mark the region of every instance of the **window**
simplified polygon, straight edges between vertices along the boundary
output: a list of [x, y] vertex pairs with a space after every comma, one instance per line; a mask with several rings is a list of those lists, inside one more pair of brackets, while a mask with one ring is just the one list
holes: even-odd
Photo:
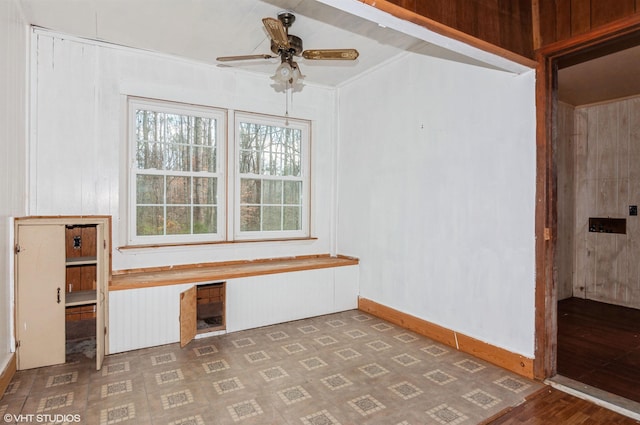
[[[307, 121], [270, 117], [246, 113], [235, 113], [235, 141], [226, 139], [226, 111], [218, 109], [170, 102], [157, 101], [131, 97], [129, 101], [129, 138], [130, 162], [129, 185], [129, 244], [167, 244], [217, 241], [301, 238], [309, 236], [309, 140], [310, 126]], [[227, 205], [225, 191], [228, 186], [233, 196]], [[227, 164], [227, 150], [231, 153]]]
[[237, 239], [277, 238], [284, 237], [309, 237], [308, 223], [309, 207], [309, 152], [309, 122], [237, 113], [236, 118], [236, 200], [236, 226], [235, 231]]
[[225, 113], [214, 109], [131, 98], [129, 105], [131, 162], [130, 185], [131, 204], [130, 243], [150, 243], [222, 240], [225, 234], [224, 175], [224, 142]]

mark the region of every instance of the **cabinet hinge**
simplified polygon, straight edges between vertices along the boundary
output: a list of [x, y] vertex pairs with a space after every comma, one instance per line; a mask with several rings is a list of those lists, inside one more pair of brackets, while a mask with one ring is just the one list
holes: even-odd
[[16, 244], [14, 248], [14, 249], [15, 254], [19, 254], [17, 253], [21, 252], [21, 248], [19, 244]]
[[16, 348], [20, 347], [20, 344], [21, 346], [20, 340], [16, 340]]
[[104, 330], [104, 334], [106, 337], [107, 333], [107, 328], [105, 325]]
[[103, 240], [103, 249], [106, 249], [107, 247], [106, 240]]

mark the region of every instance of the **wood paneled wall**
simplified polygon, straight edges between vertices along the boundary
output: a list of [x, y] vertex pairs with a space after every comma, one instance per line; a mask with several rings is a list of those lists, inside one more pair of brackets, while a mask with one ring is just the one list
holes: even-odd
[[532, 4], [530, 0], [390, 0], [389, 1], [403, 8], [490, 43], [529, 58], [533, 58]]
[[574, 239], [576, 206], [575, 193], [575, 175], [576, 165], [575, 160], [576, 156], [574, 126], [574, 118], [575, 110], [573, 106], [558, 102], [557, 118], [556, 164], [557, 174], [557, 239], [556, 252], [557, 274], [556, 288], [558, 301], [573, 296], [573, 281], [574, 277], [576, 248]]
[[601, 26], [635, 14], [640, 13], [640, 0], [616, 0], [612, 1], [596, 0], [387, 0], [388, 2], [472, 36], [528, 58], [533, 58], [535, 50], [555, 42], [565, 40], [575, 36], [587, 33]]
[[597, 0], [533, 0], [538, 2], [539, 8], [540, 31], [539, 46], [534, 47], [542, 47], [557, 41], [561, 41], [577, 35], [584, 34], [598, 27], [640, 12], [640, 0], [615, 0], [611, 1]]
[[[640, 216], [629, 216], [629, 205], [640, 205], [640, 97], [603, 104], [576, 108], [575, 121], [576, 149], [576, 218], [575, 227], [576, 261], [573, 291], [574, 296], [631, 307], [640, 308]], [[588, 217], [627, 218], [626, 234], [612, 234], [588, 232]]]

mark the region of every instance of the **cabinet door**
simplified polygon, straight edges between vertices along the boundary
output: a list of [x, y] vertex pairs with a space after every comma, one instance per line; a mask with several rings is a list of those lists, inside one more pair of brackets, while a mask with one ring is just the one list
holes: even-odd
[[104, 271], [108, 269], [108, 264], [104, 264], [108, 257], [106, 243], [100, 243], [105, 240], [105, 230], [103, 225], [98, 225], [96, 231], [96, 240], [93, 241], [92, 252], [96, 257], [97, 263], [95, 281], [96, 279], [96, 369], [100, 371], [104, 359], [105, 349], [105, 339], [106, 327], [105, 322], [106, 300], [105, 293], [107, 284], [104, 275]]
[[17, 352], [17, 369], [26, 369], [56, 364], [65, 363], [65, 240], [64, 225], [23, 225], [18, 227], [16, 238], [20, 248], [16, 256], [17, 285], [16, 302], [16, 334], [19, 345]]
[[189, 343], [197, 335], [197, 314], [196, 310], [197, 306], [197, 290], [195, 285], [189, 289], [181, 293], [180, 294], [180, 346], [183, 347]]
[[106, 331], [105, 318], [105, 297], [103, 285], [99, 285], [96, 294], [97, 299], [96, 300], [96, 370], [100, 370], [104, 361], [105, 349], [105, 335]]

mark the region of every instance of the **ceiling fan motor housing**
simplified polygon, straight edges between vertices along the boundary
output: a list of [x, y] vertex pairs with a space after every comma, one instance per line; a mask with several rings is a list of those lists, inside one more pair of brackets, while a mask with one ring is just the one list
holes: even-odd
[[[301, 38], [297, 36], [288, 34], [289, 47], [287, 50], [288, 53], [296, 56], [300, 56], [303, 50], [303, 43]], [[276, 54], [280, 54], [281, 53], [279, 45], [272, 38], [271, 43], [271, 51]]]

